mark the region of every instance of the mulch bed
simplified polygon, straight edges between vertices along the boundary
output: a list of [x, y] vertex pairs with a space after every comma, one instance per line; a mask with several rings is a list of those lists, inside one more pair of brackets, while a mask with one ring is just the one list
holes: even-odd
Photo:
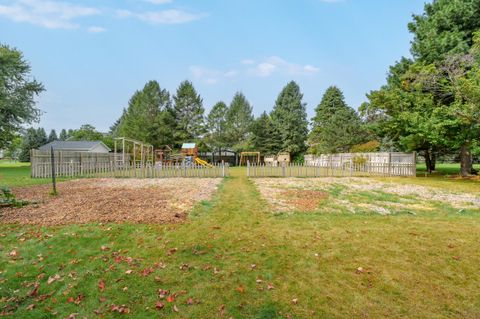
[[292, 206], [297, 210], [302, 211], [312, 211], [316, 210], [321, 202], [328, 197], [328, 194], [325, 192], [314, 190], [294, 190], [290, 189], [283, 192], [282, 194], [286, 203]]
[[21, 208], [0, 208], [0, 222], [7, 223], [33, 224], [46, 226], [89, 223], [93, 222], [138, 223], [158, 224], [182, 222], [195, 204], [199, 201], [209, 199], [216, 188], [221, 179], [208, 178], [202, 179], [187, 179], [178, 178], [174, 179], [82, 179], [59, 183], [57, 186], [58, 196], [50, 196], [51, 187], [47, 185], [33, 186], [13, 189], [13, 193], [20, 199], [34, 202]]

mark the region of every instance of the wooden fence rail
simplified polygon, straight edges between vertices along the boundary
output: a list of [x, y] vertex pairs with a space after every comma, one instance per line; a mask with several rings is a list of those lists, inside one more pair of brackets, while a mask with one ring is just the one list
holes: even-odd
[[263, 164], [257, 164], [247, 163], [247, 177], [323, 177], [370, 176], [415, 176], [416, 168], [415, 164], [409, 163], [355, 163], [352, 161], [340, 163], [341, 162], [333, 162], [314, 165], [290, 163], [282, 163], [278, 166], [270, 166]]
[[[131, 164], [115, 165], [114, 161], [108, 162], [55, 162], [55, 173], [57, 177], [123, 177], [146, 178], [196, 177], [224, 177], [229, 175], [229, 164], [221, 163], [208, 167], [200, 165], [177, 165], [171, 164], [167, 165], [163, 164], [149, 165]], [[52, 168], [51, 163], [42, 162], [37, 164], [32, 162], [31, 171], [32, 178], [50, 178], [52, 174]]]

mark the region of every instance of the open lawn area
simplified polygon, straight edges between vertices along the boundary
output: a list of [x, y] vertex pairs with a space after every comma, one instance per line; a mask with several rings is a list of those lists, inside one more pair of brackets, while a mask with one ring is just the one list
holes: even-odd
[[[381, 318], [480, 318], [480, 253], [480, 180], [464, 180], [441, 176], [409, 178], [282, 178], [246, 179], [244, 168], [233, 168], [232, 176], [220, 182], [216, 191], [189, 203], [190, 213], [183, 222], [164, 224], [126, 221], [122, 223], [88, 220], [56, 226], [42, 226], [1, 222], [0, 227], [0, 312], [12, 318], [43, 318], [47, 317], [96, 318], [126, 317], [145, 318]], [[0, 167], [2, 181], [14, 187], [36, 184], [13, 168], [9, 173]], [[162, 179], [170, 188], [170, 198], [198, 187], [200, 192], [206, 186], [192, 180], [191, 188]], [[158, 195], [146, 187], [147, 196], [140, 201], [123, 202], [122, 207], [134, 208], [154, 200]], [[107, 186], [106, 180], [97, 180], [97, 189], [101, 195]], [[47, 200], [21, 210], [40, 209], [53, 199]], [[70, 185], [79, 181], [60, 183], [60, 196], [64, 196], [61, 185]], [[88, 197], [91, 193], [82, 188], [75, 191]], [[99, 214], [107, 208], [95, 204]], [[12, 214], [12, 210], [2, 210], [0, 214]], [[68, 205], [68, 214], [76, 215]], [[17, 182], [15, 174], [23, 178]], [[89, 189], [94, 186], [81, 184]]]

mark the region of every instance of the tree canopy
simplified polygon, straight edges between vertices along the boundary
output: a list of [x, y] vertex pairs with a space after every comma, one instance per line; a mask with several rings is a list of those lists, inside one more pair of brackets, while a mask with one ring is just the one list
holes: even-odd
[[40, 115], [40, 111], [35, 105], [35, 97], [39, 95], [44, 89], [43, 85], [31, 77], [31, 68], [21, 52], [6, 45], [0, 44], [0, 149], [7, 147], [14, 139], [20, 130], [22, 125], [34, 122], [38, 120]]

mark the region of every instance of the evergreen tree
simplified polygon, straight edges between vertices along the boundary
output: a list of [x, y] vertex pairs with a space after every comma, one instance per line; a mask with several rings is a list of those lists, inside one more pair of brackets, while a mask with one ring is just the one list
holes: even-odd
[[199, 139], [205, 131], [204, 122], [204, 111], [202, 98], [200, 96], [195, 90], [192, 83], [188, 81], [184, 81], [179, 86], [174, 97], [174, 108], [173, 112], [176, 123], [176, 127], [174, 137], [177, 145], [180, 145], [181, 143]]
[[59, 140], [64, 141], [68, 139], [68, 135], [66, 130], [64, 129], [62, 129], [59, 136]]
[[252, 113], [252, 107], [242, 93], [238, 92], [234, 95], [226, 116], [227, 140], [229, 144], [235, 152], [240, 152], [248, 148], [248, 142], [249, 134], [251, 130], [251, 126], [254, 119]]
[[154, 81], [149, 81], [141, 91], [135, 92], [129, 102], [128, 108], [124, 110], [121, 117], [114, 123], [110, 129], [111, 133], [116, 136], [123, 136], [149, 143], [156, 147], [168, 144], [169, 145], [173, 143], [173, 137], [175, 124], [169, 91], [160, 88], [158, 82]]
[[37, 149], [41, 146], [47, 143], [47, 137], [44, 129], [42, 128], [34, 129], [36, 128], [28, 128], [22, 138], [20, 154], [19, 155], [19, 160], [22, 162], [30, 162], [30, 151], [33, 149]]
[[354, 110], [345, 103], [343, 93], [339, 88], [332, 86], [327, 89], [320, 103], [315, 110], [315, 115], [312, 120], [312, 130], [309, 137], [310, 152], [318, 154], [325, 153], [348, 152], [352, 146], [366, 142], [367, 137], [368, 137], [360, 119]]
[[260, 152], [265, 155], [274, 155], [278, 153], [282, 148], [282, 140], [279, 132], [273, 123], [269, 115], [265, 112], [263, 112], [260, 117], [255, 120], [252, 126], [251, 146], [255, 150]]
[[276, 101], [273, 109], [270, 115], [274, 125], [280, 133], [282, 144], [282, 151], [290, 152], [292, 158], [299, 157], [306, 149], [305, 143], [307, 138], [308, 128], [308, 124], [305, 105], [302, 101], [303, 96], [298, 85], [293, 81], [291, 81], [283, 88]]
[[93, 126], [89, 124], [83, 124], [78, 130], [74, 130], [71, 135], [70, 139], [74, 141], [102, 141], [104, 136], [102, 133], [97, 131], [94, 126]]
[[228, 108], [224, 102], [220, 101], [213, 106], [207, 117], [207, 127], [208, 133], [207, 138], [207, 142], [213, 151], [217, 151], [220, 152], [222, 148], [226, 148], [226, 133], [227, 117], [226, 119]]
[[52, 142], [58, 140], [58, 138], [55, 130], [53, 128], [50, 132], [50, 133], [48, 137], [48, 142]]

